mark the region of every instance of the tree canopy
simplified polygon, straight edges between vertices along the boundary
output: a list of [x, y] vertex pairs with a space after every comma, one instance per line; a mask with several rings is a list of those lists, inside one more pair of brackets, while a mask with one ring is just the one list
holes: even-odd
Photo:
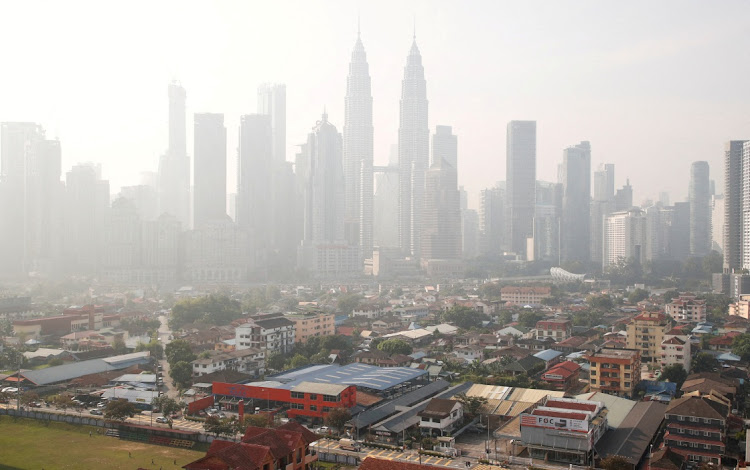
[[193, 352], [189, 342], [185, 340], [179, 339], [171, 342], [166, 346], [165, 351], [167, 361], [172, 368], [177, 362], [185, 361], [183, 362], [191, 362], [196, 359], [196, 355]]
[[179, 361], [170, 367], [170, 375], [175, 384], [178, 388], [183, 389], [187, 388], [191, 385], [192, 375], [193, 369], [191, 364], [187, 362], [183, 361]]
[[732, 353], [736, 355], [741, 357], [744, 362], [750, 360], [750, 334], [742, 334], [734, 338], [732, 344]]
[[115, 400], [110, 400], [104, 409], [103, 415], [105, 419], [124, 422], [128, 418], [133, 416], [138, 413], [138, 410], [134, 404], [124, 399], [119, 399]]
[[349, 410], [345, 408], [333, 408], [328, 414], [325, 418], [325, 423], [329, 426], [335, 429], [340, 433], [344, 428], [345, 424], [352, 418], [351, 414]]
[[187, 324], [197, 322], [201, 322], [213, 325], [225, 325], [242, 316], [242, 308], [240, 302], [232, 299], [225, 295], [210, 295], [205, 297], [197, 298], [183, 299], [177, 302], [173, 307], [169, 322], [171, 329], [178, 329]]
[[377, 349], [386, 353], [390, 355], [399, 354], [408, 355], [412, 353], [413, 349], [411, 345], [407, 342], [401, 339], [395, 338], [385, 340], [377, 345]]
[[687, 373], [681, 364], [673, 364], [663, 368], [659, 380], [664, 381], [668, 381], [677, 384], [678, 390], [687, 377]]
[[168, 421], [169, 426], [171, 429], [173, 424], [171, 415], [176, 412], [180, 410], [180, 406], [178, 402], [172, 398], [168, 397], [166, 394], [154, 398], [151, 403], [153, 407], [160, 410], [163, 415]]
[[701, 352], [696, 355], [693, 359], [691, 369], [694, 373], [705, 372], [710, 372], [714, 371], [719, 365], [718, 360], [714, 356], [710, 354], [705, 352]]
[[442, 313], [441, 318], [442, 322], [451, 323], [460, 328], [466, 329], [477, 328], [481, 327], [483, 321], [489, 321], [489, 316], [471, 308], [458, 305], [455, 305]]
[[617, 455], [611, 455], [601, 460], [600, 465], [604, 470], [631, 470], [632, 466], [625, 457]]

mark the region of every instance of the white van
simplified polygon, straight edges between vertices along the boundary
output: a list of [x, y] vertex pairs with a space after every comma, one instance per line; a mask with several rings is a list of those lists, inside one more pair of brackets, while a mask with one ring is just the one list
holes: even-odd
[[345, 450], [359, 452], [361, 445], [356, 440], [348, 439], [344, 438], [339, 440], [339, 445], [340, 449]]

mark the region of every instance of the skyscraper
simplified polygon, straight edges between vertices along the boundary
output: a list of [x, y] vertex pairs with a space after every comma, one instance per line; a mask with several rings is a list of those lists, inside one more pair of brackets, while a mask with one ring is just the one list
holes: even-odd
[[211, 220], [223, 219], [227, 217], [226, 206], [227, 143], [226, 129], [223, 114], [202, 113], [194, 115], [194, 202], [193, 209], [194, 221], [193, 226], [197, 227]]
[[434, 156], [435, 161], [426, 173], [425, 184], [424, 210], [421, 246], [421, 264], [428, 274], [446, 274], [460, 270], [461, 246], [461, 220], [459, 192], [457, 186], [457, 177], [456, 170], [442, 157]]
[[274, 162], [286, 162], [286, 85], [282, 84], [261, 84], [258, 89], [258, 96], [257, 113], [271, 116], [272, 152]]
[[76, 164], [66, 174], [64, 219], [64, 235], [63, 239], [64, 253], [64, 261], [67, 272], [86, 275], [96, 274], [100, 267], [103, 255], [105, 231], [105, 225], [109, 211], [110, 201], [110, 189], [109, 182], [101, 179], [101, 165], [89, 164]]
[[591, 149], [589, 141], [584, 141], [579, 144], [564, 150], [563, 161], [560, 174], [563, 191], [561, 229], [562, 247], [562, 261], [578, 261], [585, 262], [589, 260], [590, 238], [590, 228], [591, 170]]
[[457, 156], [457, 136], [452, 133], [452, 126], [437, 125], [435, 134], [432, 137], [432, 164], [438, 163], [441, 158], [446, 160], [447, 163], [458, 173]]
[[506, 242], [511, 251], [516, 253], [525, 259], [526, 253], [527, 239], [533, 236], [533, 224], [535, 204], [536, 174], [536, 121], [510, 121], [507, 126], [506, 154], [507, 204], [506, 228], [507, 232]]
[[742, 182], [743, 146], [747, 141], [743, 140], [736, 140], [725, 143], [724, 190], [724, 219], [723, 232], [724, 272], [729, 274], [742, 266], [742, 252], [743, 188]]
[[36, 272], [50, 274], [59, 267], [61, 250], [62, 209], [61, 204], [63, 189], [61, 181], [61, 149], [59, 140], [47, 140], [44, 129], [39, 124], [22, 122], [4, 122], [0, 128], [0, 217], [3, 229], [0, 233], [0, 271], [15, 275]]
[[594, 189], [593, 200], [591, 204], [590, 233], [590, 258], [592, 262], [601, 264], [603, 251], [603, 226], [605, 217], [615, 210], [614, 206], [615, 192], [614, 186], [615, 172], [615, 164], [601, 164], [598, 171], [594, 172]]
[[190, 163], [186, 151], [186, 91], [178, 82], [173, 82], [168, 86], [169, 108], [169, 146], [166, 152], [161, 158], [159, 164], [159, 207], [160, 213], [168, 213], [177, 217], [183, 227], [189, 227], [190, 221]]
[[250, 253], [251, 271], [265, 269], [268, 252], [271, 245], [272, 208], [269, 203], [269, 196], [272, 190], [272, 132], [270, 115], [261, 114], [243, 115], [240, 121], [238, 159], [237, 207], [236, 222], [248, 232], [252, 247]]
[[344, 180], [342, 148], [342, 136], [329, 121], [325, 112], [308, 138], [307, 144], [304, 148], [309, 165], [309, 170], [305, 183], [305, 192], [304, 237], [299, 254], [299, 266], [318, 276], [324, 277], [351, 274], [362, 270], [357, 247], [348, 244], [344, 238]]
[[364, 49], [359, 33], [352, 53], [347, 80], [347, 90], [345, 98], [345, 120], [343, 130], [343, 161], [345, 192], [345, 236], [350, 245], [361, 245], [363, 258], [368, 258], [372, 256], [373, 238], [373, 121], [371, 82], [365, 49]]
[[750, 230], [750, 140], [743, 143], [742, 151], [741, 178], [741, 207], [742, 213], [741, 228], [742, 232], [741, 237], [741, 249], [742, 269], [750, 269], [750, 235], [746, 234], [744, 230]]
[[419, 259], [423, 208], [424, 208], [424, 181], [429, 159], [428, 103], [426, 95], [426, 84], [421, 56], [414, 37], [404, 72], [400, 105], [400, 120], [398, 140], [399, 170], [399, 245], [404, 254], [412, 254]]
[[690, 216], [690, 254], [696, 256], [703, 256], [709, 253], [711, 246], [711, 201], [709, 181], [709, 166], [707, 161], [696, 161], [691, 166], [691, 176], [689, 188]]
[[492, 188], [488, 188], [480, 191], [479, 210], [479, 253], [483, 255], [498, 255], [502, 253], [505, 243], [506, 190], [506, 186], [505, 182], [499, 182]]
[[620, 261], [633, 261], [637, 263], [642, 263], [646, 261], [645, 257], [647, 240], [646, 215], [640, 208], [632, 208], [628, 210], [615, 212], [606, 217], [604, 225], [604, 240], [603, 269], [610, 265], [615, 265]]

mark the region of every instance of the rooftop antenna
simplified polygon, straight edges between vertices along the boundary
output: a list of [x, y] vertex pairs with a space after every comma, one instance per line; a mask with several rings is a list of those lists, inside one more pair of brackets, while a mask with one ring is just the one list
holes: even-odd
[[416, 40], [416, 16], [414, 13], [413, 20], [413, 39]]
[[358, 23], [357, 21], [358, 31], [357, 29], [358, 38], [360, 38], [361, 29], [360, 28], [360, 15], [358, 11]]

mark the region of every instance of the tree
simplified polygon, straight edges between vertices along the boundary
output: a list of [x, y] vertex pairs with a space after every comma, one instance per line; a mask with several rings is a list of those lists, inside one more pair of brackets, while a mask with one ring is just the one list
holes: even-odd
[[133, 416], [138, 413], [138, 410], [134, 404], [124, 399], [120, 399], [116, 400], [110, 400], [104, 409], [104, 418], [110, 420], [123, 422], [128, 418]]
[[741, 357], [744, 362], [750, 360], [750, 334], [742, 334], [734, 338], [732, 344], [732, 353], [736, 355]]
[[170, 367], [170, 375], [174, 382], [177, 387], [183, 389], [190, 387], [192, 376], [192, 365], [189, 363], [184, 361], [180, 361]]
[[617, 455], [610, 455], [600, 461], [600, 466], [605, 470], [629, 470], [632, 466], [625, 457]]
[[666, 381], [671, 382], [677, 384], [678, 390], [687, 377], [687, 373], [681, 364], [673, 364], [664, 368], [663, 367], [660, 377], [660, 381]]
[[605, 311], [610, 310], [615, 306], [610, 296], [605, 294], [606, 295], [593, 295], [589, 296], [586, 300], [589, 305], [592, 309], [602, 310]]
[[464, 393], [457, 394], [454, 398], [463, 404], [465, 413], [471, 417], [476, 416], [481, 406], [487, 403], [487, 398], [481, 397], [472, 396], [468, 396]]
[[127, 353], [127, 348], [124, 341], [120, 338], [119, 337], [114, 340], [113, 347], [115, 353], [118, 354], [123, 354]]
[[162, 345], [157, 341], [152, 340], [148, 343], [143, 343], [139, 342], [136, 347], [135, 351], [138, 352], [145, 351], [149, 351], [151, 356], [157, 360], [161, 360], [164, 355], [164, 349]]
[[544, 318], [540, 313], [532, 310], [526, 310], [519, 314], [519, 321], [523, 326], [531, 328], [535, 326], [537, 322]]
[[215, 434], [217, 437], [223, 435], [230, 435], [234, 434], [237, 428], [236, 423], [228, 419], [221, 419], [215, 416], [209, 416], [206, 420], [204, 424], [204, 428], [206, 432]]
[[717, 359], [709, 353], [701, 352], [696, 355], [693, 359], [691, 369], [694, 373], [705, 372], [711, 372], [715, 370], [719, 365]]
[[171, 429], [173, 424], [171, 415], [176, 412], [180, 410], [180, 406], [177, 401], [171, 398], [166, 395], [162, 395], [154, 398], [151, 403], [152, 407], [160, 410], [163, 416], [168, 420], [168, 424]]
[[166, 346], [165, 351], [166, 357], [170, 367], [174, 367], [175, 364], [179, 362], [191, 362], [196, 359], [196, 355], [193, 352], [190, 345], [186, 340], [179, 339], [171, 342]]
[[210, 295], [205, 297], [190, 299], [183, 299], [179, 301], [173, 306], [169, 323], [172, 329], [178, 329], [187, 324], [197, 322], [201, 322], [213, 325], [225, 325], [242, 316], [242, 306], [239, 301], [231, 299], [228, 295]]
[[39, 395], [36, 393], [31, 391], [27, 391], [23, 393], [22, 393], [20, 397], [20, 401], [22, 405], [26, 406], [33, 402], [35, 402], [39, 400]]
[[630, 292], [628, 296], [628, 300], [631, 304], [635, 304], [649, 297], [649, 292], [644, 289], [637, 288]]
[[459, 328], [468, 329], [481, 327], [483, 321], [489, 321], [489, 316], [471, 308], [458, 305], [455, 305], [441, 314], [441, 321], [448, 323], [452, 323]]
[[325, 423], [329, 426], [337, 430], [339, 434], [343, 431], [345, 425], [352, 417], [350, 411], [346, 408], [341, 407], [332, 409], [325, 418]]
[[680, 294], [679, 290], [674, 289], [666, 291], [663, 295], [664, 304], [665, 303], [669, 303], [674, 299], [678, 299]]
[[73, 400], [69, 395], [54, 395], [49, 401], [55, 405], [55, 406], [64, 410], [74, 405]]
[[258, 427], [269, 427], [271, 423], [270, 424], [269, 417], [265, 414], [251, 414], [249, 415], [245, 415], [243, 423], [239, 423], [239, 428], [238, 432], [243, 433], [247, 428], [251, 426]]
[[279, 371], [283, 369], [285, 364], [285, 358], [283, 354], [278, 353], [274, 353], [269, 355], [266, 362], [267, 367], [271, 369]]
[[294, 354], [296, 355], [292, 357], [290, 361], [290, 368], [297, 368], [308, 365], [310, 363], [309, 358], [300, 354]]
[[337, 304], [338, 309], [343, 313], [348, 315], [357, 307], [362, 299], [362, 296], [358, 294], [343, 294], [338, 297]]
[[408, 355], [412, 353], [413, 349], [411, 345], [407, 342], [401, 339], [396, 338], [392, 338], [382, 342], [377, 345], [377, 349], [386, 353], [390, 355], [399, 354]]

